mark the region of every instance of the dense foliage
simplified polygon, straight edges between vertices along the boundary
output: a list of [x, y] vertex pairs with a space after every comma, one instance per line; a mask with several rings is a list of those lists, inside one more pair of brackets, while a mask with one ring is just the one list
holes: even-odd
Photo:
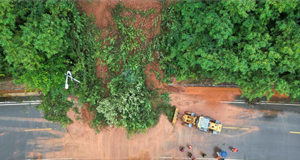
[[191, 78], [214, 78], [217, 82], [233, 82], [239, 85], [243, 91], [243, 95], [251, 100], [268, 94], [268, 99], [273, 94], [272, 88], [280, 93], [288, 95], [292, 98], [300, 99], [300, 1], [296, 0], [287, 1], [283, 0], [278, 1], [268, 0], [257, 1], [253, 0], [228, 0], [219, 2], [213, 1], [205, 1], [183, 0], [171, 5], [164, 10], [164, 14], [162, 20], [161, 52], [161, 62], [167, 76], [174, 75], [180, 80]]
[[3, 48], [6, 57], [5, 58], [10, 65], [15, 82], [24, 83], [32, 89], [41, 89], [45, 95], [53, 88], [57, 88], [64, 82], [65, 77], [63, 75], [73, 64], [73, 60], [77, 58], [77, 55], [74, 49], [76, 44], [75, 37], [83, 31], [84, 24], [84, 19], [80, 16], [78, 11], [74, 2], [68, 1], [1, 1], [0, 6], [0, 44]]
[[145, 16], [154, 12], [150, 11], [147, 13], [129, 9], [124, 7], [122, 4], [118, 4], [112, 11], [116, 26], [111, 30], [110, 37], [105, 38], [103, 49], [100, 56], [103, 61], [103, 65], [108, 65], [108, 70], [110, 82], [108, 84], [109, 91], [107, 98], [100, 100], [97, 109], [98, 112], [103, 114], [108, 124], [120, 127], [125, 127], [129, 137], [135, 132], [144, 132], [148, 128], [155, 125], [158, 121], [159, 116], [162, 112], [171, 117], [173, 113], [167, 112], [173, 109], [168, 103], [169, 99], [167, 94], [161, 94], [145, 85], [146, 76], [144, 71], [147, 64], [153, 61], [154, 48], [151, 42], [147, 42], [146, 36], [143, 32], [145, 29], [142, 22], [134, 28], [135, 18], [137, 14]]
[[[93, 115], [92, 127], [99, 131], [105, 126], [110, 125], [125, 127], [130, 136], [137, 132], [144, 132], [148, 128], [156, 124], [161, 113], [165, 113], [170, 119], [175, 109], [168, 104], [169, 99], [168, 94], [161, 94], [145, 85], [146, 76], [144, 72], [146, 65], [153, 61], [154, 48], [151, 41], [147, 41], [143, 24], [133, 27], [136, 14], [145, 17], [155, 12], [153, 10], [145, 11], [131, 10], [119, 4], [111, 11], [116, 25], [111, 28], [110, 36], [103, 40], [99, 39], [101, 32], [95, 25], [93, 19], [79, 12], [74, 1], [6, 1], [1, 3], [0, 14], [1, 50], [1, 60], [12, 74], [16, 82], [25, 83], [31, 89], [39, 89], [43, 91], [44, 95], [42, 104], [38, 106], [44, 113], [46, 119], [55, 122], [59, 122], [64, 126], [73, 122], [65, 115], [74, 104], [66, 100], [70, 93], [79, 97], [80, 104], [89, 103], [89, 110]], [[103, 79], [96, 76], [97, 58], [102, 65], [108, 65], [107, 77]], [[67, 70], [72, 71], [72, 75], [81, 82], [76, 83], [69, 80], [69, 90], [64, 90], [65, 75]]]
[[10, 76], [9, 65], [7, 61], [5, 60], [5, 56], [3, 52], [3, 48], [0, 47], [0, 78], [1, 80], [1, 76]]
[[[100, 43], [96, 41], [100, 34], [99, 29], [96, 28], [92, 19], [87, 17], [79, 12], [74, 1], [1, 1], [0, 6], [0, 36], [1, 53], [0, 62], [7, 62], [11, 65], [6, 64], [5, 67], [0, 66], [3, 70], [8, 68], [17, 83], [24, 83], [31, 89], [38, 89], [42, 90], [44, 95], [42, 104], [38, 108], [43, 110], [46, 119], [66, 125], [72, 122], [66, 115], [67, 111], [72, 107], [72, 103], [67, 102], [67, 95], [72, 94], [79, 96], [82, 103], [87, 102], [91, 103], [91, 106], [95, 105], [95, 99], [99, 99], [101, 80], [95, 77], [96, 61], [96, 56], [99, 52]], [[64, 74], [68, 70], [72, 71], [73, 76], [81, 81], [81, 84], [69, 81], [70, 90], [64, 90], [65, 77]]]
[[48, 120], [53, 122], [57, 122], [61, 124], [61, 125], [65, 127], [67, 124], [71, 124], [72, 122], [72, 120], [66, 114], [73, 105], [73, 103], [68, 101], [66, 101], [66, 96], [64, 96], [61, 94], [54, 97], [53, 98], [51, 94], [46, 94], [48, 95], [43, 96], [42, 103], [36, 108], [41, 109], [42, 109], [44, 114], [44, 118]]

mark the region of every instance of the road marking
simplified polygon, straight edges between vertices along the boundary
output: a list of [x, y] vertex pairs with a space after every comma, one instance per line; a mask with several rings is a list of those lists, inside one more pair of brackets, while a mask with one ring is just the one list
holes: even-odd
[[29, 128], [15, 127], [8, 127], [0, 126], [0, 130], [4, 131], [13, 132], [22, 132], [27, 129]]
[[9, 106], [22, 105], [31, 105], [42, 104], [38, 102], [36, 103], [0, 103], [0, 106]]
[[300, 134], [300, 132], [290, 131], [291, 134]]
[[222, 127], [226, 129], [231, 129], [244, 130], [248, 130], [250, 128], [246, 128], [236, 127]]
[[16, 121], [29, 121], [40, 122], [49, 123], [53, 123], [42, 118], [30, 118], [18, 117], [14, 117], [0, 116], [0, 120]]
[[44, 128], [42, 129], [33, 129], [23, 130], [26, 131], [41, 131], [52, 130], [52, 128]]
[[[271, 103], [267, 101], [262, 101], [260, 102], [255, 103], [257, 104], [261, 104], [276, 105], [291, 106], [300, 106], [299, 103], [274, 103], [276, 102], [272, 103]], [[242, 104], [249, 103], [242, 100], [237, 100], [235, 101], [220, 101], [221, 103], [230, 104]]]

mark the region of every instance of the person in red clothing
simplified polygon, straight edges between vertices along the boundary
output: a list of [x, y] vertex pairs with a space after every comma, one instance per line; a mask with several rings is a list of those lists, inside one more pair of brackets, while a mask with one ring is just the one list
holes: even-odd
[[193, 147], [189, 145], [188, 147], [191, 151], [192, 148]]
[[232, 152], [238, 152], [238, 149], [233, 147], [232, 150]]
[[182, 152], [184, 152], [184, 148], [186, 147], [181, 147], [180, 150]]
[[193, 160], [195, 160], [195, 157], [191, 154], [193, 153], [188, 153], [188, 156]]

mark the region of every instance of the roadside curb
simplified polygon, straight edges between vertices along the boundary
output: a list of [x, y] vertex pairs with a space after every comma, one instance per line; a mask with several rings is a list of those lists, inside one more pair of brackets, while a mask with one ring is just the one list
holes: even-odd
[[6, 93], [0, 94], [0, 97], [20, 97], [35, 96], [42, 96], [42, 93], [40, 92], [24, 92], [22, 93]]
[[30, 92], [26, 92], [26, 90], [14, 90], [8, 91], [4, 90], [0, 90], [0, 104], [16, 103], [25, 102], [29, 102], [34, 101], [34, 103], [36, 103], [35, 101], [37, 101], [41, 100], [43, 93], [41, 92], [37, 92], [34, 90]]

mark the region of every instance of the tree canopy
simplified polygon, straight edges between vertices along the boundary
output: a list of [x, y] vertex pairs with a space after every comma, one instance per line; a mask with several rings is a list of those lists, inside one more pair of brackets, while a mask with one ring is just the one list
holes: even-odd
[[[95, 49], [97, 46], [96, 40], [97, 36], [96, 32], [90, 35], [87, 29], [93, 30], [93, 27], [89, 26], [89, 22], [87, 16], [79, 12], [74, 1], [71, 0], [55, 1], [0, 1], [0, 72], [12, 74], [14, 82], [26, 84], [28, 89], [37, 89], [42, 91], [44, 95], [42, 104], [37, 107], [43, 110], [47, 120], [59, 122], [63, 125], [71, 123], [71, 121], [66, 114], [68, 110], [72, 107], [73, 103], [66, 101], [69, 93], [88, 96], [95, 93], [87, 89], [89, 84], [95, 84], [94, 81], [97, 81], [95, 75], [96, 61], [90, 62], [85, 59], [85, 55], [88, 52], [95, 55]], [[66, 76], [65, 78], [64, 74], [67, 70], [71, 70], [73, 74], [81, 71], [80, 75], [84, 75], [85, 79], [81, 78], [84, 84], [76, 89], [63, 90]], [[70, 88], [74, 88], [74, 84], [69, 81]], [[97, 89], [97, 94], [101, 91]], [[92, 67], [94, 70], [88, 70]], [[90, 71], [88, 75], [86, 70]], [[92, 74], [92, 78], [88, 77]]]
[[74, 49], [75, 41], [74, 37], [81, 33], [83, 30], [84, 19], [81, 18], [74, 2], [70, 1], [1, 1], [0, 6], [0, 45], [5, 55], [5, 59], [10, 65], [10, 69], [15, 81], [20, 83], [24, 83], [32, 89], [41, 89], [45, 95], [54, 87], [58, 87], [64, 83], [64, 78], [63, 73], [70, 69], [69, 67], [73, 65], [73, 61], [78, 58]]
[[162, 19], [162, 32], [160, 48], [162, 54], [161, 59], [162, 67], [167, 75], [175, 75], [178, 80], [203, 77], [212, 78], [217, 82], [233, 82], [239, 85], [243, 91], [243, 95], [251, 100], [266, 95], [269, 99], [273, 93], [272, 88], [280, 93], [288, 95], [292, 98], [300, 99], [300, 1], [296, 0], [282, 0], [278, 1], [266, 0], [261, 1], [249, 0], [229, 0], [217, 2], [215, 1], [203, 1], [183, 0], [171, 5], [164, 10], [164, 15]]

